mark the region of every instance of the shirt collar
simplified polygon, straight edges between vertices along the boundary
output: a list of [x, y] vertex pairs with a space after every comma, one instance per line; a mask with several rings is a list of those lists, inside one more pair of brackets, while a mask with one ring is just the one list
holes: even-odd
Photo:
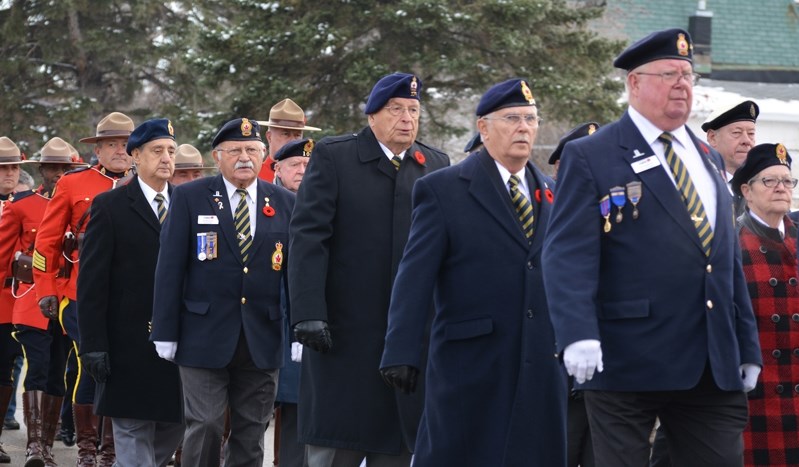
[[[257, 177], [249, 186], [245, 188], [251, 200], [257, 200]], [[222, 177], [224, 183], [227, 191], [228, 199], [232, 200], [238, 188], [231, 183], [226, 179]]]
[[520, 183], [526, 190], [527, 184], [525, 173], [526, 167], [514, 174], [511, 174], [508, 169], [498, 162], [499, 161], [494, 160], [495, 163], [499, 171], [500, 176], [503, 182], [503, 185], [507, 187], [511, 175], [516, 175], [520, 178]]
[[160, 192], [158, 192], [148, 185], [139, 177], [137, 177], [138, 182], [146, 199], [151, 205], [155, 199], [155, 196], [159, 193], [163, 195], [166, 202], [168, 203], [169, 201], [168, 184], [166, 184], [164, 190]]
[[[664, 131], [658, 128], [635, 109], [631, 105], [628, 109], [628, 113], [633, 122], [650, 146], [654, 146], [658, 142], [658, 138]], [[690, 139], [686, 129], [685, 125], [681, 125], [680, 127], [669, 132], [673, 137], [674, 142], [683, 147], [688, 147], [688, 143]]]
[[[378, 143], [386, 156], [387, 156], [390, 161], [395, 155], [390, 149], [381, 142], [378, 139]], [[398, 158], [403, 159], [406, 152], [407, 152], [407, 149], [396, 155]]]
[[[757, 216], [750, 208], [749, 213], [752, 218], [764, 226], [770, 229], [774, 229], [768, 225], [763, 219]], [[780, 237], [784, 239], [785, 237], [785, 229], [784, 218], [781, 218], [778, 226], [775, 230], [779, 231]]]

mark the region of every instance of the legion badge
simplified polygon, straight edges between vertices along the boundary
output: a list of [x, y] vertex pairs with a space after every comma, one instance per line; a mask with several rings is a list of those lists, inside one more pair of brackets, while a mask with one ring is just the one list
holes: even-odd
[[681, 56], [689, 56], [689, 45], [685, 37], [685, 34], [681, 33], [678, 36], [677, 43], [676, 43], [678, 54]]
[[251, 136], [252, 134], [253, 125], [251, 123], [247, 118], [242, 118], [242, 122], [240, 126], [240, 129], [242, 136], [247, 137]]
[[272, 269], [279, 272], [282, 268], [283, 258], [283, 251], [282, 253], [283, 244], [279, 241], [275, 243], [275, 250], [271, 257], [272, 265]]
[[776, 145], [776, 156], [779, 160], [781, 164], [786, 165], [788, 165], [787, 158], [787, 151], [785, 147], [781, 143]]
[[526, 82], [522, 80], [520, 84], [521, 84], [521, 90], [524, 97], [527, 100], [528, 104], [535, 104], [535, 101], [532, 93]]
[[413, 97], [417, 97], [417, 91], [418, 87], [417, 78], [413, 75], [410, 85], [410, 96]]

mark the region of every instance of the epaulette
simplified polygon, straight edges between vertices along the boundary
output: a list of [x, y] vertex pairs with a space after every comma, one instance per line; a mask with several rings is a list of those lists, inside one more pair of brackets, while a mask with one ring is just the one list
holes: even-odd
[[11, 203], [15, 203], [19, 201], [35, 194], [32, 190], [26, 190], [26, 191], [14, 193], [14, 197]]
[[328, 136], [323, 138], [319, 140], [317, 144], [321, 144], [323, 143], [327, 144], [331, 144], [343, 142], [350, 141], [354, 139], [357, 139], [358, 135], [356, 132], [351, 134], [338, 135], [332, 136]]
[[84, 171], [89, 170], [93, 167], [90, 166], [86, 166], [82, 167], [79, 167], [68, 171], [64, 173], [64, 176], [77, 173]]

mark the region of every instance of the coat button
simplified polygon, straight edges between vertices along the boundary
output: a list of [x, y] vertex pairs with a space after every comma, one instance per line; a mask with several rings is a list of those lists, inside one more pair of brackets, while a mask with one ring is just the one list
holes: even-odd
[[713, 265], [709, 264], [706, 267], [707, 274], [708, 273], [712, 273], [712, 266]]
[[773, 314], [771, 317], [772, 322], [776, 323], [780, 321], [780, 316], [777, 314]]
[[707, 300], [706, 305], [708, 310], [712, 310], [713, 308], [713, 304], [712, 300]]
[[791, 277], [790, 279], [789, 277], [788, 283], [793, 286], [796, 286], [798, 282], [796, 277]]
[[792, 316], [792, 320], [798, 322], [799, 322], [799, 313], [794, 313]]
[[776, 349], [772, 351], [772, 356], [777, 359], [781, 357], [781, 351], [778, 349]]
[[794, 387], [794, 391], [798, 393], [799, 393], [799, 384], [795, 386]]
[[248, 272], [248, 267], [245, 266], [243, 269], [244, 274], [247, 274]]
[[528, 261], [527, 264], [528, 269], [533, 269], [533, 265], [532, 261]]
[[534, 314], [532, 309], [528, 309], [526, 313], [527, 317], [532, 319]]
[[246, 300], [247, 301], [245, 297], [242, 297], [241, 300], [241, 304], [246, 304]]
[[779, 384], [775, 386], [775, 392], [778, 394], [782, 394], [784, 390], [784, 389], [783, 385]]
[[770, 286], [775, 287], [778, 283], [777, 279], [773, 277], [771, 278], [770, 278], [768, 282]]
[[794, 356], [799, 357], [799, 348], [795, 348], [794, 350], [793, 348], [793, 352]]
[[767, 253], [768, 250], [763, 246], [760, 246], [759, 249], [760, 252], [764, 254]]

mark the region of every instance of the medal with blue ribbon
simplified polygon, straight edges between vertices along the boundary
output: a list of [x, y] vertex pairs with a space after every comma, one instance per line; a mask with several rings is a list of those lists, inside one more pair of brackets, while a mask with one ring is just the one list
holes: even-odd
[[604, 228], [604, 232], [607, 233], [611, 230], [611, 224], [609, 218], [610, 218], [611, 204], [609, 195], [605, 195], [599, 202], [601, 215], [604, 217], [605, 221]]
[[620, 223], [623, 220], [622, 209], [626, 202], [625, 193], [625, 188], [621, 186], [616, 186], [609, 189], [610, 197], [612, 202], [618, 209], [615, 219], [616, 223]]
[[626, 183], [627, 191], [627, 196], [633, 206], [632, 218], [635, 220], [639, 218], [639, 212], [637, 206], [641, 198], [642, 194], [642, 183], [638, 181]]

